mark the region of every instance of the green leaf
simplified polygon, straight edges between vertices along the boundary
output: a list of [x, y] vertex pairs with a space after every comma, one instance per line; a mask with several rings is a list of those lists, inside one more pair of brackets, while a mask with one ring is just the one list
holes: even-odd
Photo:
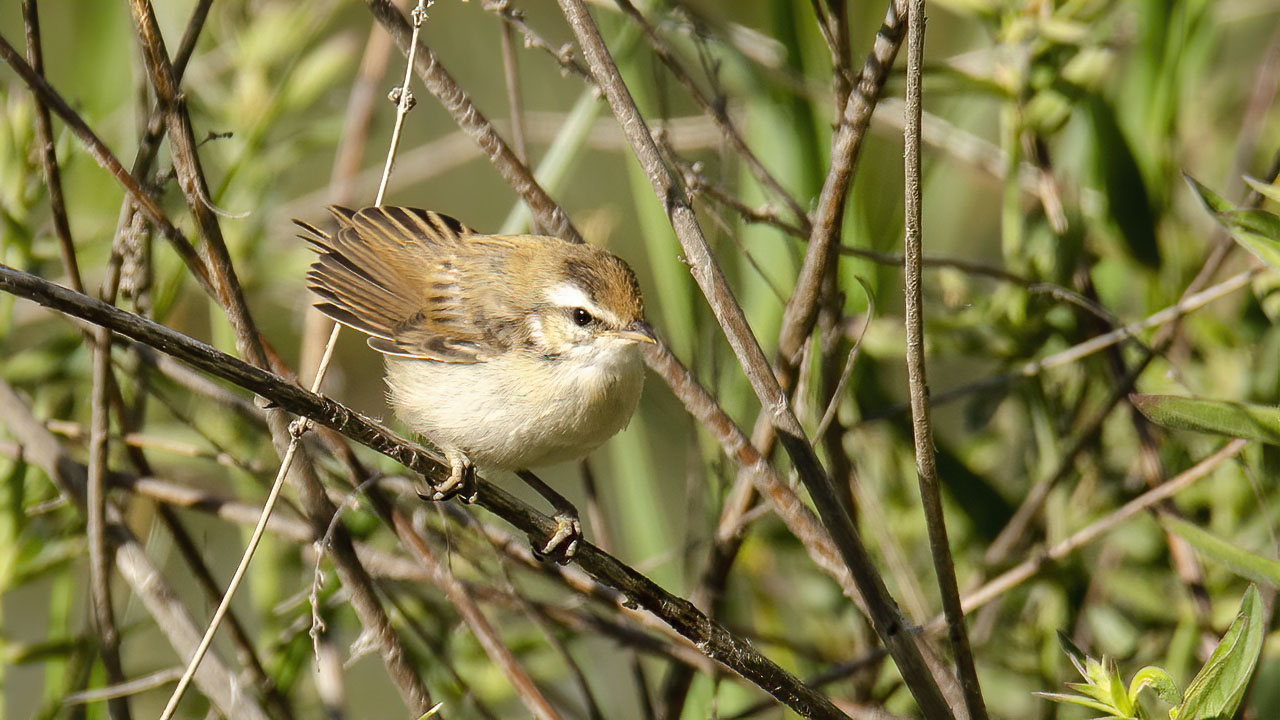
[[19, 643], [10, 641], [6, 643], [4, 660], [13, 665], [35, 664], [47, 662], [54, 659], [62, 659], [67, 657], [79, 647], [84, 646], [85, 640], [81, 638], [67, 638], [59, 637], [32, 643]]
[[1253, 440], [1274, 445], [1280, 445], [1280, 409], [1274, 407], [1217, 400], [1204, 400], [1168, 395], [1132, 394], [1129, 401], [1152, 422], [1167, 428], [1192, 430]]
[[1235, 206], [1189, 175], [1184, 173], [1183, 178], [1212, 215], [1216, 216], [1221, 213], [1236, 210]]
[[1096, 145], [1094, 161], [1106, 198], [1107, 211], [1119, 230], [1132, 257], [1147, 267], [1155, 268], [1160, 266], [1160, 254], [1155, 231], [1156, 221], [1148, 191], [1133, 149], [1121, 129], [1114, 108], [1099, 95], [1092, 95], [1087, 105]]
[[1235, 241], [1273, 269], [1280, 269], [1280, 217], [1263, 210], [1237, 208], [1189, 176], [1183, 176], [1218, 222], [1226, 229]]
[[1132, 718], [1134, 709], [1118, 671], [1113, 663], [1105, 657], [1100, 661], [1089, 657], [1064, 634], [1059, 631], [1058, 638], [1063, 649], [1076, 669], [1087, 682], [1081, 683], [1066, 683], [1067, 687], [1076, 691], [1079, 695], [1037, 692], [1033, 694], [1052, 701], [1079, 705], [1107, 713], [1110, 718]]
[[1232, 236], [1238, 243], [1273, 269], [1280, 269], [1280, 217], [1264, 210], [1236, 210], [1219, 215], [1220, 220]]
[[1069, 704], [1074, 704], [1107, 713], [1110, 717], [1121, 717], [1116, 715], [1116, 710], [1110, 705], [1077, 695], [1072, 695], [1060, 693], [1056, 693], [1034, 692], [1033, 695], [1052, 701]]
[[1162, 521], [1166, 528], [1185, 540], [1202, 554], [1224, 565], [1243, 577], [1275, 588], [1280, 586], [1280, 563], [1264, 556], [1244, 550], [1217, 536], [1212, 534], [1193, 524], [1176, 518], [1166, 518]]
[[1234, 714], [1240, 703], [1261, 651], [1265, 627], [1265, 619], [1261, 598], [1255, 586], [1251, 585], [1246, 592], [1238, 615], [1203, 667], [1190, 684], [1179, 707], [1170, 714], [1180, 720], [1226, 720]]
[[1127, 717], [1134, 714], [1134, 709], [1119, 671], [1113, 660], [1107, 666], [1109, 681], [1109, 693], [1113, 704], [1120, 714]]
[[1086, 666], [1090, 659], [1065, 633], [1058, 631], [1057, 635], [1059, 643], [1073, 665], [1082, 676], [1088, 678]]
[[1180, 699], [1176, 684], [1170, 674], [1162, 668], [1155, 666], [1148, 666], [1141, 669], [1130, 682], [1128, 694], [1131, 705], [1136, 706], [1138, 701], [1138, 696], [1142, 689], [1150, 687], [1154, 690], [1159, 698], [1170, 705], [1176, 705]]
[[445, 703], [441, 702], [431, 708], [425, 713], [419, 716], [416, 720], [427, 720], [437, 715]]
[[1266, 198], [1276, 202], [1280, 202], [1280, 185], [1267, 183], [1261, 180], [1248, 176], [1244, 176], [1245, 182], [1254, 190]]
[[1105, 704], [1109, 708], [1115, 708], [1113, 688], [1105, 685], [1090, 683], [1066, 683], [1067, 687], [1083, 695]]

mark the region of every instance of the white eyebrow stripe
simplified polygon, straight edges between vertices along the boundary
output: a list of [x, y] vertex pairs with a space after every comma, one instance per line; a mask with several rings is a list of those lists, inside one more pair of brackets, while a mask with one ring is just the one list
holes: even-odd
[[591, 311], [597, 309], [596, 305], [580, 287], [574, 283], [565, 282], [556, 286], [548, 293], [547, 298], [551, 304], [561, 307], [581, 307]]
[[583, 308], [596, 318], [603, 321], [607, 324], [620, 325], [618, 318], [614, 313], [592, 301], [582, 288], [575, 283], [569, 282], [563, 282], [553, 288], [547, 295], [548, 301], [553, 305], [566, 308]]

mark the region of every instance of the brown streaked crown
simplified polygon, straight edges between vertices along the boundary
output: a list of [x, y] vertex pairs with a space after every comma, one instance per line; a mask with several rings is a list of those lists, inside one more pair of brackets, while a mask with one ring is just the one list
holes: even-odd
[[577, 282], [593, 302], [616, 313], [624, 326], [632, 322], [644, 319], [643, 297], [637, 278], [625, 261], [606, 250], [592, 245], [583, 245], [575, 247], [580, 251], [565, 259], [562, 265], [563, 278]]

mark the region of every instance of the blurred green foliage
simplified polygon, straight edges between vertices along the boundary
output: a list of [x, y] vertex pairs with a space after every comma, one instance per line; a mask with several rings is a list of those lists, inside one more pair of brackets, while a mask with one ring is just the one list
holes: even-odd
[[[1280, 400], [1280, 331], [1267, 304], [1271, 274], [1181, 319], [1169, 344], [1158, 327], [1048, 369], [1023, 372], [1030, 364], [1175, 304], [1226, 237], [1181, 179], [1186, 171], [1241, 208], [1252, 202], [1243, 175], [1272, 180], [1280, 127], [1275, 111], [1276, 1], [935, 0], [929, 4], [925, 81], [924, 221], [926, 268], [926, 337], [941, 476], [962, 592], [1083, 527], [1219, 447], [1222, 438], [1154, 427], [1121, 400], [1131, 390], [1274, 405]], [[223, 230], [262, 333], [292, 368], [303, 360], [308, 253], [289, 220], [323, 221], [335, 153], [371, 24], [359, 3], [229, 0], [215, 3], [182, 83]], [[972, 639], [987, 701], [996, 718], [1086, 718], [1032, 696], [1070, 679], [1056, 633], [1132, 668], [1160, 664], [1182, 688], [1235, 616], [1246, 582], [1222, 564], [1203, 562], [1150, 517], [1139, 516], [1037, 574], [971, 614]], [[811, 434], [832, 402], [839, 436], [822, 450], [829, 467], [844, 454], [859, 527], [911, 621], [925, 624], [939, 609], [918, 496], [906, 403], [900, 266], [851, 253], [839, 259], [834, 325], [809, 346], [795, 406]], [[607, 245], [637, 268], [654, 325], [748, 434], [760, 408], [691, 276], [659, 202], [591, 87], [515, 34], [531, 163], [589, 240]], [[803, 210], [811, 210], [828, 171], [833, 105], [831, 56], [809, 2], [637, 2], [707, 95], [723, 106], [749, 146]], [[66, 697], [105, 684], [87, 604], [84, 520], [13, 447], [0, 412], [0, 718], [77, 716]], [[586, 534], [681, 597], [696, 592], [737, 467], [653, 375], [636, 420], [592, 459], [605, 523]], [[794, 224], [785, 203], [762, 186], [622, 14], [602, 2], [591, 6], [643, 113], [675, 150], [674, 166], [702, 184], [694, 206], [762, 346], [771, 354], [806, 243], [769, 223], [747, 221], [707, 187]], [[562, 612], [580, 611], [648, 632], [631, 616], [501, 560], [472, 530], [406, 497], [512, 649], [569, 717], [584, 717], [581, 689], [545, 633], [564, 642], [608, 719], [644, 718], [635, 666], [656, 702], [670, 663], [551, 613], [539, 624], [507, 591]], [[766, 507], [753, 516], [725, 589], [721, 619], [790, 671], [809, 678], [877, 646], [859, 612]], [[160, 479], [259, 504], [277, 460], [261, 426], [118, 352], [122, 399], [143, 421], [136, 438]], [[125, 3], [45, 3], [40, 5], [48, 79], [128, 166], [145, 116], [144, 76]], [[484, 232], [519, 221], [517, 197], [418, 83], [388, 201], [443, 211]], [[388, 577], [381, 587], [424, 678], [450, 718], [525, 716], [509, 685], [434, 586]], [[90, 352], [73, 323], [0, 295], [0, 372], [83, 460], [90, 409]], [[281, 539], [268, 543], [235, 607], [297, 718], [322, 713], [311, 640], [312, 549]], [[36, 146], [32, 99], [13, 72], [0, 68], [0, 262], [66, 284]], [[1241, 551], [1274, 559], [1277, 452], [1254, 445], [1175, 498], [1167, 509]], [[901, 105], [884, 106], [862, 147], [841, 233], [850, 251], [902, 252]], [[511, 122], [499, 46], [500, 20], [483, 3], [442, 0], [431, 9], [423, 39], [507, 138]], [[55, 138], [84, 285], [95, 292], [102, 282], [124, 193], [56, 120]], [[318, 610], [346, 662], [346, 711], [353, 717], [404, 716], [399, 700], [325, 561]], [[121, 303], [229, 351], [234, 348], [226, 320], [157, 237], [148, 294]], [[377, 356], [350, 333], [343, 337], [325, 393], [374, 416], [386, 416]], [[211, 608], [156, 518], [154, 501], [119, 491], [127, 519], [198, 619]], [[123, 582], [115, 584], [126, 674], [140, 676], [181, 663]], [[891, 665], [878, 664], [829, 686], [831, 696], [909, 716], [918, 711]], [[697, 676], [683, 718], [734, 717], [764, 696], [734, 677]], [[197, 510], [179, 511], [220, 583], [229, 577], [247, 532]], [[372, 202], [393, 116], [391, 103], [376, 105], [352, 203]], [[1041, 510], [1010, 554], [994, 559], [987, 552], [1035, 484], [1053, 481]], [[887, 4], [849, 3], [853, 71], [868, 53]], [[553, 49], [573, 39], [553, 3], [513, 2]], [[154, 173], [164, 208], [184, 232], [193, 229], [164, 152]], [[390, 553], [403, 552], [369, 513], [347, 510], [341, 519], [357, 538]], [[178, 46], [192, 3], [156, 5], [169, 51]], [[1280, 716], [1280, 698], [1263, 684], [1243, 704], [1252, 717]], [[24, 36], [17, 2], [0, 5], [0, 34], [20, 48]], [[577, 468], [555, 468], [548, 478], [585, 508]], [[157, 714], [171, 684], [133, 697], [135, 715]], [[1250, 256], [1234, 250], [1202, 288], [1247, 268]], [[404, 58], [394, 52], [375, 95], [399, 83]], [[857, 342], [846, 392], [828, 396]], [[321, 469], [345, 498], [338, 462], [325, 458]], [[193, 693], [182, 706], [187, 717], [205, 714], [208, 704]], [[370, 469], [396, 475], [393, 462], [360, 452]], [[119, 441], [112, 443], [112, 468], [131, 467]], [[1280, 673], [1273, 653], [1262, 653], [1261, 675]], [[900, 69], [891, 75], [885, 96], [902, 96]], [[98, 702], [79, 717], [106, 717]]]

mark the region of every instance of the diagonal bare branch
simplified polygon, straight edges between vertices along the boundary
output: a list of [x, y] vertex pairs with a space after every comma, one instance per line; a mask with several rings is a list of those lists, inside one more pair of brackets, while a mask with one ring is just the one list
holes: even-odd
[[[889, 648], [905, 680], [927, 717], [952, 718], [949, 708], [905, 624], [849, 517], [839, 502], [830, 481], [790, 406], [787, 398], [750, 327], [702, 233], [678, 179], [664, 166], [658, 149], [594, 23], [581, 0], [560, 0], [561, 8], [574, 31], [586, 59], [664, 207], [699, 284], [760, 401], [769, 414], [782, 442], [863, 596], [878, 634]], [[815, 243], [811, 241], [809, 252], [815, 254]]]
[[[415, 57], [415, 70], [426, 87], [442, 104], [460, 128], [474, 140], [529, 206], [536, 221], [547, 232], [572, 242], [581, 242], [582, 238], [564, 211], [539, 185], [530, 170], [503, 139], [425, 44], [419, 41]], [[379, 23], [390, 32], [401, 49], [407, 51], [412, 35], [412, 29], [408, 21], [388, 0], [366, 0], [366, 4]]]
[[[142, 0], [132, 0], [131, 7], [139, 40], [158, 101], [164, 113], [177, 177], [204, 243], [212, 293], [225, 312], [236, 337], [237, 349], [254, 365], [260, 368], [279, 366], [267, 352], [250, 313], [221, 234], [219, 223], [210, 203], [208, 188], [196, 150], [196, 143], [190, 118], [150, 4]], [[351, 596], [352, 605], [365, 628], [374, 634], [385, 665], [407, 707], [420, 713], [431, 707], [430, 697], [416, 669], [408, 663], [408, 656], [377, 596], [371, 580], [357, 558], [349, 535], [341, 527], [330, 536], [333, 561], [341, 579]], [[305, 449], [299, 449], [297, 471], [293, 474], [302, 504], [317, 536], [322, 537], [336, 510], [325, 494]], [[266, 416], [273, 444], [282, 458], [287, 454], [291, 436], [287, 414], [278, 408], [268, 408]]]
[[[151, 562], [143, 545], [123, 523], [118, 508], [108, 502], [106, 506], [106, 531], [113, 541], [115, 566], [153, 618], [161, 632], [179, 657], [184, 657], [193, 651], [200, 637], [200, 631], [166, 580], [162, 571]], [[87, 501], [87, 478], [84, 467], [74, 462], [57, 440], [31, 413], [26, 404], [5, 381], [0, 380], [0, 406], [5, 407], [4, 422], [21, 444], [23, 457], [43, 469], [61, 492], [83, 510]], [[216, 709], [227, 717], [267, 720], [268, 716], [241, 685], [236, 673], [215, 655], [201, 667], [194, 681]]]
[[[310, 392], [270, 372], [258, 368], [154, 322], [0, 264], [0, 289], [78, 318], [110, 328], [114, 332], [163, 351], [199, 369], [258, 394], [281, 412], [295, 413], [334, 430], [403, 464], [406, 468], [441, 482], [448, 476], [448, 468], [428, 450], [406, 440], [363, 415], [325, 397]], [[583, 543], [574, 559], [592, 578], [621, 592], [625, 602], [646, 609], [702, 649], [706, 655], [728, 667], [804, 716], [842, 718], [826, 698], [759, 653], [750, 643], [703, 614], [689, 602], [666, 591], [640, 573], [589, 543]], [[489, 482], [479, 480], [477, 504], [534, 538], [544, 537], [555, 530], [555, 521]]]

